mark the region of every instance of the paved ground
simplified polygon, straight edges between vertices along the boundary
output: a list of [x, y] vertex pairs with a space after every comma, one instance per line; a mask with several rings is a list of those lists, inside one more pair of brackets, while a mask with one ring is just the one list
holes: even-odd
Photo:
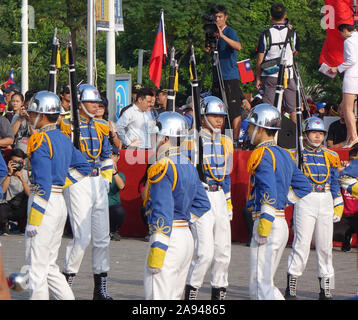
[[[143, 266], [148, 243], [136, 238], [125, 238], [120, 241], [111, 241], [110, 247], [111, 263], [111, 269], [109, 275], [109, 293], [116, 300], [143, 300]], [[353, 248], [351, 252], [341, 252], [340, 248], [334, 248], [333, 259], [336, 276], [336, 288], [334, 292], [334, 299], [341, 300], [355, 296], [358, 286], [357, 249]], [[232, 243], [232, 258], [230, 267], [229, 280], [230, 284], [227, 298], [231, 300], [248, 300], [249, 247], [242, 243]], [[12, 235], [8, 236], [1, 236], [3, 263], [6, 274], [20, 270], [24, 263], [24, 237], [20, 235]], [[316, 262], [315, 251], [311, 250], [309, 260], [304, 274], [300, 279], [298, 285], [298, 298], [305, 300], [316, 300], [318, 296], [318, 282], [316, 272]], [[75, 297], [79, 300], [92, 300], [93, 281], [91, 269], [91, 249], [89, 248], [83, 260], [79, 274], [75, 279], [73, 286]], [[275, 280], [277, 287], [284, 291], [286, 284], [286, 275], [287, 257], [291, 249], [287, 247], [283, 255]], [[199, 294], [199, 299], [205, 300], [210, 299], [210, 282], [207, 274], [204, 285]], [[58, 260], [59, 265], [63, 263], [64, 250], [69, 239], [63, 238]], [[11, 292], [14, 300], [27, 300], [29, 295], [25, 292], [19, 293]]]

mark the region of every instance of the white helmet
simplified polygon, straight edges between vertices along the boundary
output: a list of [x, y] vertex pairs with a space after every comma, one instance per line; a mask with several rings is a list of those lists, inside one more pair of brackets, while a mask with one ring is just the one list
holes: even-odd
[[78, 89], [78, 101], [83, 102], [102, 102], [102, 100], [99, 92], [97, 88], [90, 84], [81, 84]]
[[187, 122], [183, 116], [176, 112], [164, 112], [159, 114], [152, 132], [154, 134], [158, 134], [162, 136], [175, 137], [187, 137], [188, 133], [188, 127]]
[[227, 112], [226, 107], [222, 100], [215, 96], [208, 96], [201, 100], [201, 106], [200, 111], [201, 109], [201, 115], [219, 115], [226, 116]]
[[327, 133], [327, 129], [325, 127], [323, 120], [317, 117], [311, 117], [306, 119], [305, 119], [302, 130], [307, 140], [310, 145], [317, 148], [318, 147], [322, 144], [320, 143], [315, 143], [310, 140], [308, 136], [308, 132], [311, 131], [319, 131], [324, 132], [325, 135]]

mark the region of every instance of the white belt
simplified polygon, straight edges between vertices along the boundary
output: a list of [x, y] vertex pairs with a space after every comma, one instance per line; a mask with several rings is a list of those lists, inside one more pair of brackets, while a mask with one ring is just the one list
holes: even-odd
[[173, 220], [173, 228], [187, 228], [189, 227], [188, 222], [187, 220]]
[[[276, 210], [275, 213], [275, 218], [285, 218], [285, 211], [283, 210]], [[260, 218], [261, 214], [261, 212], [259, 211], [255, 211], [257, 212], [252, 212], [252, 219], [255, 220]]]

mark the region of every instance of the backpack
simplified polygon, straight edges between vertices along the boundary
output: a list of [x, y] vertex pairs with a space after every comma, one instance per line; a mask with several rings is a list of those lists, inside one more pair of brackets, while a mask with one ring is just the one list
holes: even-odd
[[289, 28], [284, 42], [280, 42], [272, 43], [272, 38], [271, 34], [270, 29], [266, 29], [264, 32], [264, 36], [266, 40], [266, 48], [263, 62], [261, 64], [261, 69], [267, 74], [274, 74], [278, 72], [279, 70], [279, 66], [281, 59], [281, 57], [276, 58], [265, 61], [266, 57], [272, 46], [279, 46], [281, 50], [282, 49], [287, 46], [288, 42], [290, 44], [292, 51], [294, 47], [294, 30]]

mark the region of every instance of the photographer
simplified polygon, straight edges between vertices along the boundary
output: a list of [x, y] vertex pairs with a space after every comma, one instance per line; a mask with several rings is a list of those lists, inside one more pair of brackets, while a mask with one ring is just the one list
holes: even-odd
[[[0, 209], [0, 219], [4, 233], [8, 233], [8, 220], [16, 221], [18, 222], [27, 217], [27, 203], [30, 192], [30, 184], [28, 179], [27, 172], [24, 168], [25, 164], [26, 154], [20, 149], [14, 148], [10, 154], [10, 159], [8, 163], [8, 173], [2, 181], [2, 187], [6, 202], [1, 204]], [[25, 230], [19, 230], [23, 232]]]
[[[211, 15], [214, 16], [217, 27], [216, 37], [218, 37], [217, 46], [221, 71], [227, 99], [229, 115], [233, 131], [234, 145], [239, 144], [237, 142], [239, 135], [241, 123], [241, 116], [243, 109], [241, 105], [242, 103], [250, 109], [250, 104], [245, 98], [241, 90], [239, 80], [239, 73], [237, 63], [238, 52], [242, 47], [235, 30], [226, 25], [227, 17], [227, 12], [225, 6], [221, 5], [214, 5], [211, 9]], [[218, 76], [216, 68], [213, 68], [213, 81], [212, 94], [222, 99]], [[207, 43], [206, 51], [209, 52], [213, 45], [214, 44]]]
[[[282, 3], [276, 3], [271, 6], [270, 13], [273, 26], [266, 30], [260, 35], [258, 49], [258, 53], [256, 73], [256, 89], [263, 89], [263, 102], [272, 105], [274, 104], [275, 94], [278, 78], [279, 65], [283, 48], [286, 44], [286, 51], [285, 56], [286, 64], [287, 88], [284, 89], [283, 100], [283, 105], [286, 108], [282, 110], [288, 112], [291, 120], [296, 123], [295, 103], [296, 101], [296, 85], [294, 80], [293, 63], [294, 56], [298, 54], [299, 49], [298, 40], [296, 33], [288, 23], [286, 10]], [[271, 64], [275, 62], [277, 64], [266, 67], [263, 62]]]
[[14, 148], [19, 148], [26, 152], [27, 150], [27, 143], [30, 136], [33, 132], [32, 127], [29, 122], [29, 116], [24, 105], [24, 96], [20, 93], [14, 93], [11, 99], [11, 103], [13, 107], [14, 115], [11, 122], [11, 128], [14, 135]]

